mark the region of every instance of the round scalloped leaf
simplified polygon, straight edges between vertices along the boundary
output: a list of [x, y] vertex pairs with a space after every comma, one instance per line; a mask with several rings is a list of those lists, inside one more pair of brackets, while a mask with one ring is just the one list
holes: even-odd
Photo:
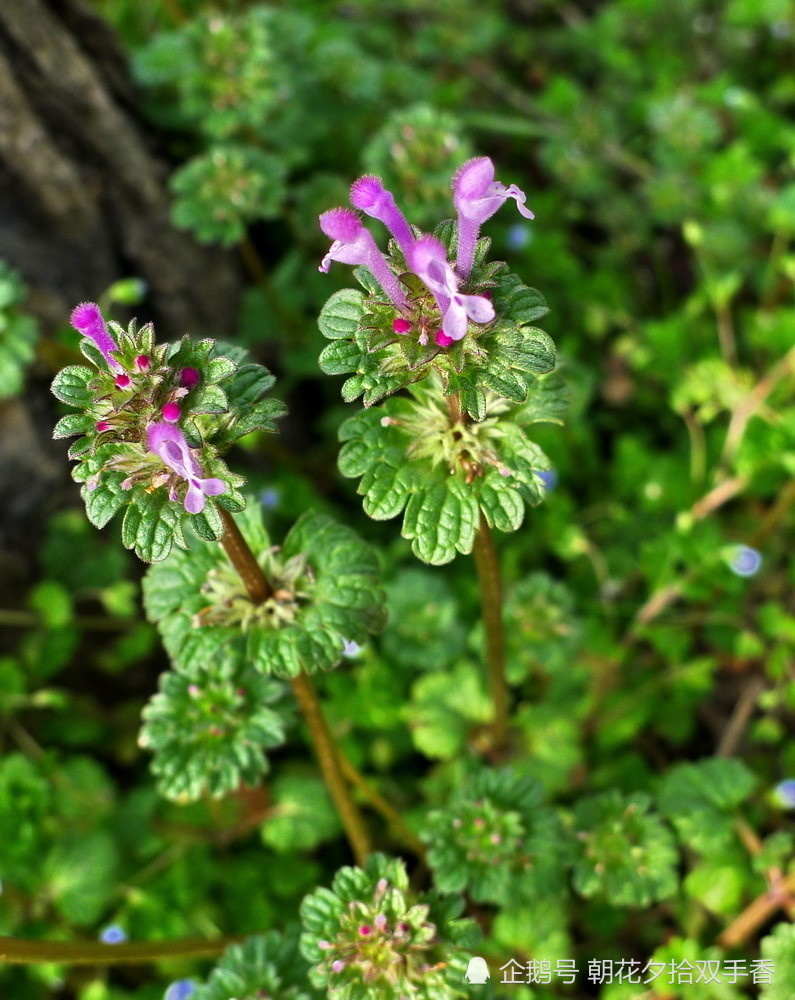
[[419, 835], [429, 844], [428, 861], [434, 872], [435, 884], [441, 891], [459, 893], [466, 891], [477, 901], [513, 906], [522, 905], [534, 899], [559, 893], [563, 884], [565, 858], [562, 849], [560, 825], [554, 811], [543, 803], [543, 787], [534, 779], [517, 775], [508, 768], [496, 770], [485, 769], [468, 778], [441, 810], [431, 811]]
[[339, 469], [344, 476], [361, 479], [356, 491], [363, 496], [364, 511], [375, 520], [386, 520], [403, 513], [402, 536], [412, 541], [412, 551], [420, 560], [435, 565], [447, 563], [458, 553], [471, 553], [481, 511], [490, 526], [506, 532], [516, 530], [522, 524], [526, 504], [537, 505], [544, 497], [539, 473], [551, 467], [546, 455], [527, 436], [503, 401], [492, 394], [483, 397], [487, 415], [492, 407], [499, 416], [498, 421], [452, 425], [445, 401], [434, 378], [410, 389], [412, 398], [395, 397], [376, 409], [361, 411], [343, 423], [338, 434], [343, 444], [339, 454]]
[[575, 806], [573, 822], [576, 835], [576, 857], [574, 865], [573, 882], [575, 889], [586, 898], [597, 896], [604, 898], [614, 905], [639, 907], [672, 897], [677, 889], [677, 866], [679, 859], [672, 833], [658, 816], [650, 811], [650, 799], [641, 793], [627, 797], [615, 790], [582, 799]]
[[331, 340], [355, 338], [364, 314], [365, 300], [363, 293], [355, 289], [342, 289], [332, 294], [323, 307], [318, 319], [318, 325], [323, 336]]
[[158, 791], [167, 798], [182, 802], [195, 801], [205, 795], [221, 797], [235, 790], [242, 783], [253, 786], [268, 768], [265, 750], [282, 744], [284, 736], [284, 722], [281, 714], [268, 706], [283, 695], [284, 686], [249, 669], [242, 669], [227, 658], [214, 660], [191, 678], [170, 671], [161, 676], [160, 690], [142, 711], [143, 725], [139, 739], [139, 745], [154, 752], [152, 770], [157, 777]]
[[264, 934], [249, 938], [244, 943], [232, 945], [226, 950], [205, 984], [199, 985], [191, 1000], [258, 1000], [267, 996], [269, 1000], [314, 1000], [318, 995], [306, 982], [308, 965], [299, 953], [297, 935], [293, 932], [284, 935], [272, 929]]
[[384, 596], [378, 581], [379, 567], [375, 554], [355, 533], [324, 515], [307, 512], [295, 523], [278, 551], [273, 549], [258, 512], [252, 510], [240, 519], [242, 529], [275, 589], [271, 598], [259, 607], [252, 603], [244, 587], [220, 546], [198, 544], [187, 554], [176, 552], [166, 566], [152, 567], [144, 580], [144, 598], [148, 616], [158, 624], [167, 650], [179, 670], [191, 676], [228, 647], [262, 672], [286, 677], [334, 668], [341, 660], [346, 641], [365, 642], [370, 634], [382, 630], [385, 621]]

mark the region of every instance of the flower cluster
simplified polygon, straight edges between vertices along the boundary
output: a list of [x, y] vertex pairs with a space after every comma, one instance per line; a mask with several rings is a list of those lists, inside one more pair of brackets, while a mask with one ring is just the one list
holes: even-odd
[[72, 312], [72, 325], [82, 336], [79, 349], [91, 365], [69, 365], [58, 373], [52, 384], [53, 394], [76, 411], [61, 417], [54, 430], [55, 438], [79, 437], [69, 448], [69, 458], [78, 461], [71, 475], [79, 484], [89, 520], [100, 529], [123, 508], [122, 541], [147, 563], [163, 560], [175, 545], [185, 549], [184, 527], [187, 522], [202, 539], [217, 540], [223, 536], [225, 514], [243, 511], [246, 502], [239, 490], [245, 479], [229, 470], [221, 456], [233, 442], [254, 431], [276, 431], [274, 420], [285, 412], [282, 403], [266, 397], [275, 379], [262, 365], [248, 362], [243, 348], [229, 348], [235, 359], [220, 354], [213, 339], [194, 341], [187, 337], [176, 343], [157, 344], [151, 324], [138, 328], [134, 320], [125, 331], [116, 322], [106, 322], [96, 303], [82, 303]]
[[476, 773], [454, 794], [445, 809], [431, 811], [420, 834], [429, 845], [428, 862], [434, 873], [435, 885], [444, 892], [467, 892], [475, 901], [505, 904], [509, 899], [520, 905], [539, 898], [548, 897], [560, 891], [560, 853], [561, 833], [554, 811], [543, 803], [543, 789], [534, 779], [516, 774], [509, 769], [487, 769]]
[[[533, 214], [525, 206], [525, 194], [514, 185], [506, 186], [494, 179], [494, 165], [488, 157], [479, 157], [466, 162], [453, 177], [453, 198], [457, 214], [457, 252], [454, 266], [448, 259], [446, 248], [436, 236], [422, 235], [412, 230], [391, 194], [376, 176], [363, 176], [352, 185], [350, 199], [354, 208], [383, 223], [394, 238], [401, 256], [388, 261], [356, 212], [347, 208], [335, 208], [320, 215], [320, 227], [333, 242], [319, 269], [327, 273], [332, 261], [364, 266], [369, 270], [397, 311], [393, 321], [393, 331], [401, 336], [417, 330], [419, 344], [426, 346], [432, 332], [436, 346], [448, 347], [464, 338], [471, 324], [486, 325], [496, 319], [494, 306], [486, 294], [467, 294], [459, 287], [468, 283], [472, 270], [480, 227], [509, 198], [514, 198], [522, 215], [532, 220]], [[405, 273], [397, 273], [400, 262], [423, 283], [420, 294], [413, 294]], [[422, 307], [429, 291], [438, 311], [430, 325]]]
[[[145, 452], [138, 462], [139, 454], [123, 453], [109, 461], [109, 466], [127, 470], [131, 473], [120, 483], [121, 489], [128, 490], [138, 481], [146, 480], [152, 490], [168, 484], [169, 500], [182, 502], [187, 512], [195, 514], [204, 510], [206, 496], [216, 496], [227, 491], [227, 485], [217, 477], [204, 477], [195, 455], [178, 425], [188, 396], [201, 382], [200, 371], [190, 366], [176, 368], [168, 364], [162, 348], [136, 354], [130, 363], [111, 334], [98, 306], [92, 302], [77, 305], [71, 316], [72, 326], [95, 346], [108, 369], [92, 380], [94, 428], [98, 445], [115, 439]], [[88, 480], [88, 489], [97, 489], [98, 475]]]
[[319, 889], [305, 899], [300, 909], [305, 930], [301, 940], [302, 953], [313, 965], [309, 979], [315, 986], [328, 988], [329, 995], [341, 1000], [363, 996], [363, 986], [375, 991], [385, 1000], [424, 1000], [449, 995], [450, 986], [462, 982], [465, 963], [459, 946], [470, 943], [474, 929], [469, 921], [452, 919], [461, 907], [460, 900], [444, 906], [437, 898], [413, 904], [408, 899], [408, 881], [403, 863], [376, 854], [368, 858], [364, 869], [345, 868], [338, 872], [331, 889]]

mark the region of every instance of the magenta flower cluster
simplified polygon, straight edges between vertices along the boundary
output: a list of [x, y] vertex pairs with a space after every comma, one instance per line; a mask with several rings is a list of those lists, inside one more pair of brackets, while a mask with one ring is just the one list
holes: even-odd
[[[205, 477], [183, 433], [177, 425], [182, 416], [179, 400], [200, 381], [200, 374], [195, 368], [185, 367], [179, 373], [179, 387], [174, 390], [160, 408], [160, 420], [149, 422], [146, 428], [146, 445], [149, 452], [158, 457], [171, 472], [155, 478], [155, 482], [170, 481], [169, 498], [173, 501], [179, 501], [179, 494], [174, 480], [185, 480], [188, 484], [184, 499], [185, 510], [192, 514], [202, 513], [206, 496], [216, 496], [226, 491], [226, 485], [221, 479]], [[98, 434], [106, 434], [127, 426], [127, 403], [131, 403], [141, 377], [151, 375], [152, 360], [148, 355], [138, 354], [129, 371], [125, 369], [119, 357], [119, 348], [108, 329], [98, 305], [94, 303], [81, 303], [72, 311], [71, 324], [76, 330], [95, 344], [115, 376], [114, 383], [117, 392], [129, 395], [129, 399], [114, 400], [113, 412], [105, 415], [94, 424]], [[123, 488], [131, 488], [136, 477], [131, 476], [121, 484]]]
[[[486, 296], [466, 294], [459, 289], [470, 278], [480, 226], [509, 198], [514, 199], [521, 214], [531, 220], [534, 214], [525, 206], [526, 196], [516, 185], [506, 186], [494, 179], [494, 165], [488, 157], [478, 157], [462, 165], [453, 177], [453, 198], [457, 214], [457, 256], [454, 265], [447, 258], [447, 252], [439, 240], [429, 235], [416, 236], [392, 196], [377, 176], [363, 176], [352, 185], [350, 199], [353, 208], [383, 223], [396, 241], [408, 269], [419, 277], [435, 298], [442, 323], [434, 336], [438, 346], [446, 347], [465, 337], [470, 322], [484, 325], [495, 318], [494, 307]], [[364, 266], [370, 271], [399, 313], [393, 324], [394, 331], [405, 336], [412, 329], [410, 302], [398, 276], [355, 210], [339, 206], [319, 216], [321, 230], [334, 242], [318, 268], [326, 274], [332, 261]], [[428, 332], [421, 332], [419, 340], [427, 344]]]

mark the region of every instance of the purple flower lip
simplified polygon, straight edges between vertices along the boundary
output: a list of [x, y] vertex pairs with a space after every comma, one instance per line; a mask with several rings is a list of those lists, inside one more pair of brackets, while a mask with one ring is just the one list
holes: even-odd
[[515, 185], [506, 186], [494, 180], [494, 164], [489, 157], [480, 157], [469, 160], [460, 167], [453, 178], [453, 190], [454, 202], [458, 215], [458, 247], [456, 270], [463, 279], [468, 278], [472, 267], [475, 246], [480, 226], [498, 210], [508, 198], [513, 198], [521, 215], [532, 220], [535, 215], [525, 206], [526, 198], [524, 192]]
[[319, 218], [320, 227], [326, 236], [333, 240], [331, 247], [319, 266], [320, 272], [327, 273], [332, 261], [367, 267], [398, 310], [404, 310], [408, 304], [405, 294], [371, 235], [354, 211], [344, 208], [336, 208], [323, 213]]
[[188, 488], [184, 502], [185, 510], [193, 514], [201, 513], [204, 509], [206, 497], [220, 495], [226, 491], [226, 484], [218, 478], [204, 478], [200, 469], [181, 430], [177, 427], [166, 423], [149, 425], [147, 436], [149, 450], [156, 454], [173, 471], [188, 482]]
[[425, 236], [416, 241], [409, 256], [409, 262], [412, 269], [423, 281], [434, 295], [443, 317], [441, 334], [450, 342], [461, 340], [466, 334], [469, 320], [478, 323], [488, 323], [495, 318], [494, 306], [483, 296], [461, 294], [458, 290], [457, 278], [446, 257], [446, 252], [441, 242], [432, 236]]
[[79, 304], [72, 312], [70, 319], [71, 325], [83, 336], [93, 341], [107, 362], [111, 371], [117, 372], [121, 370], [121, 365], [111, 356], [111, 352], [118, 350], [118, 346], [108, 331], [100, 309], [96, 303], [86, 302]]

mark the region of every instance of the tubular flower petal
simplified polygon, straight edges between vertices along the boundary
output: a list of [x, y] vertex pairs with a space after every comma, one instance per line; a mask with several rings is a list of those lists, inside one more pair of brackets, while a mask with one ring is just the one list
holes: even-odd
[[165, 423], [158, 423], [150, 426], [147, 433], [149, 450], [156, 454], [175, 473], [189, 483], [184, 502], [185, 510], [193, 514], [199, 513], [204, 509], [206, 496], [216, 496], [226, 491], [226, 485], [222, 480], [215, 478], [203, 478], [201, 469], [192, 454], [188, 444], [179, 428]]
[[406, 297], [397, 280], [368, 230], [364, 227], [354, 211], [343, 208], [336, 208], [323, 213], [319, 218], [320, 226], [325, 235], [333, 240], [331, 247], [319, 266], [320, 272], [327, 273], [332, 261], [367, 267], [392, 301], [400, 309], [404, 309], [407, 305]]
[[[447, 259], [443, 245], [435, 237], [427, 236], [416, 241], [410, 255], [410, 266], [434, 294], [443, 317], [441, 334], [450, 341], [460, 341], [466, 334], [469, 320], [478, 323], [487, 323], [494, 319], [495, 313], [491, 302], [483, 296], [466, 295], [459, 292], [457, 278]], [[444, 341], [437, 336], [437, 343], [446, 346]]]
[[94, 303], [86, 302], [78, 305], [73, 311], [70, 318], [71, 324], [81, 335], [93, 341], [104, 357], [112, 371], [121, 371], [121, 366], [111, 355], [111, 351], [118, 351], [118, 346], [108, 331], [99, 306]]
[[380, 178], [372, 175], [365, 175], [357, 180], [351, 187], [350, 199], [353, 206], [385, 224], [400, 247], [406, 259], [414, 242], [414, 238], [408, 223], [398, 208], [392, 193], [385, 188]]
[[494, 164], [487, 156], [469, 160], [459, 168], [453, 179], [454, 202], [458, 215], [458, 251], [456, 267], [461, 277], [467, 278], [471, 270], [475, 245], [480, 225], [494, 214], [509, 197], [515, 199], [520, 214], [531, 220], [535, 217], [525, 204], [527, 195], [515, 185], [506, 186], [494, 179]]

